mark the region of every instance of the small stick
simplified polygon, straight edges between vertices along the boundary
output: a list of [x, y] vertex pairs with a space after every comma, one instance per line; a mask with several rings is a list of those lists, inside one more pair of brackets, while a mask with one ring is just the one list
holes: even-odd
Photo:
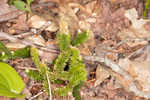
[[45, 92], [45, 90], [41, 92], [40, 92], [37, 94], [29, 98], [29, 100], [32, 100], [39, 96]]
[[49, 78], [48, 72], [46, 72], [46, 75], [48, 83], [49, 91], [49, 96], [50, 94], [49, 100], [52, 100], [52, 95], [51, 90], [51, 86]]
[[16, 35], [13, 36], [16, 38], [25, 38], [25, 37], [35, 34], [32, 32], [27, 32], [22, 34]]
[[18, 40], [20, 39], [16, 38], [9, 34], [4, 32], [0, 32], [0, 37], [3, 38], [7, 39], [12, 42], [16, 42], [21, 43], [27, 46], [35, 46], [40, 49], [44, 51], [45, 49], [45, 51], [54, 52], [58, 53], [58, 50], [52, 45], [51, 45], [48, 47], [39, 46], [39, 45], [34, 43], [30, 41], [22, 40]]
[[19, 69], [26, 70], [26, 69], [38, 71], [38, 69], [37, 68], [27, 67], [16, 67]]

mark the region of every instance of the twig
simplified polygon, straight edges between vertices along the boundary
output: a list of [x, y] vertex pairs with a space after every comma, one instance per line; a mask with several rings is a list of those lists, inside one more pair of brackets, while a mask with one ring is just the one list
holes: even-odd
[[48, 83], [49, 91], [49, 96], [50, 94], [49, 100], [52, 100], [52, 95], [51, 90], [51, 86], [49, 78], [48, 72], [46, 72], [46, 75]]
[[40, 92], [37, 94], [29, 98], [29, 100], [32, 100], [39, 96], [45, 92], [45, 90], [41, 92]]
[[40, 7], [48, 7], [46, 6], [51, 7], [56, 7], [57, 5], [57, 3], [56, 2], [48, 1], [50, 2], [40, 3], [36, 5], [31, 6], [32, 11], [33, 10]]
[[35, 46], [39, 49], [46, 51], [58, 53], [58, 50], [52, 45], [51, 45], [47, 47], [41, 46], [30, 41], [25, 40], [21, 40], [17, 38], [16, 38], [13, 36], [9, 34], [4, 32], [0, 32], [0, 37], [3, 38], [7, 39], [12, 42], [16, 42], [21, 43], [27, 46]]
[[14, 35], [15, 38], [25, 38], [25, 37], [35, 34], [32, 32], [25, 32], [27, 33], [23, 33], [18, 35]]
[[114, 47], [111, 49], [116, 49], [117, 48], [121, 45], [128, 42], [132, 41], [143, 42], [144, 41], [148, 43], [145, 43], [145, 45], [148, 44], [149, 39], [147, 38], [127, 38], [125, 39], [120, 42]]
[[22, 40], [22, 41], [16, 38], [11, 35], [4, 32], [0, 32], [0, 37], [7, 39], [12, 42], [17, 42], [21, 43], [25, 45], [29, 45], [34, 46], [34, 43], [33, 43], [29, 41]]
[[0, 37], [3, 38], [7, 39], [11, 41], [17, 42], [16, 38], [15, 38], [12, 36], [6, 33], [2, 32], [0, 32]]
[[103, 58], [96, 56], [87, 56], [83, 55], [83, 58], [86, 60], [96, 62], [94, 61], [100, 62], [104, 62], [104, 58]]
[[37, 71], [38, 69], [37, 68], [27, 67], [18, 67], [16, 68], [20, 69], [27, 70], [25, 69], [33, 70]]

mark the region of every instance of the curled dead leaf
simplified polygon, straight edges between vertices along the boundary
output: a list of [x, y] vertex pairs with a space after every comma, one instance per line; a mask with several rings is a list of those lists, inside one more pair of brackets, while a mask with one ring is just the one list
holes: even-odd
[[96, 80], [94, 84], [95, 87], [101, 83], [107, 78], [111, 75], [109, 71], [108, 70], [103, 67], [105, 66], [98, 65], [98, 66], [96, 70]]

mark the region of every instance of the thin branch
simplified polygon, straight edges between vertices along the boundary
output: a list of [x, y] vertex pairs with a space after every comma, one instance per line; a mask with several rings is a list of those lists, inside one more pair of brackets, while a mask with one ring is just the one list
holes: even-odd
[[21, 43], [27, 46], [35, 46], [39, 49], [46, 51], [52, 52], [55, 53], [53, 52], [58, 53], [58, 50], [56, 49], [57, 48], [52, 45], [50, 45], [47, 47], [41, 46], [30, 41], [25, 40], [21, 40], [17, 38], [14, 37], [14, 36], [4, 32], [0, 32], [0, 37], [6, 39], [7, 39], [12, 42]]
[[6, 39], [7, 39], [12, 42], [17, 42], [21, 43], [25, 45], [29, 45], [34, 46], [34, 43], [30, 42], [31, 41], [20, 40], [17, 38], [16, 38], [13, 36], [9, 34], [4, 32], [0, 32], [0, 37]]
[[0, 37], [6, 39], [7, 39], [14, 42], [18, 42], [18, 40], [12, 36], [6, 33], [2, 32], [0, 32]]
[[52, 96], [51, 89], [51, 84], [49, 78], [48, 72], [46, 72], [47, 82], [48, 82], [49, 92], [49, 100], [52, 100]]
[[32, 32], [25, 32], [27, 33], [23, 33], [18, 35], [13, 36], [16, 38], [25, 38], [25, 37], [35, 34]]
[[26, 69], [38, 71], [38, 69], [37, 68], [27, 67], [16, 67], [19, 69], [26, 70]]
[[40, 92], [37, 94], [29, 98], [29, 100], [32, 100], [36, 98], [45, 92], [45, 89], [44, 91]]

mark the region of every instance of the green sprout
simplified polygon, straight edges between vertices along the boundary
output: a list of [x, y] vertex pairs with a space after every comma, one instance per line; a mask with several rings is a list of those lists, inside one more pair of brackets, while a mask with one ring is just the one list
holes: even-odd
[[145, 4], [145, 8], [143, 13], [144, 17], [146, 17], [148, 13], [148, 11], [150, 4], [150, 0], [146, 0]]
[[10, 4], [14, 5], [17, 9], [29, 12], [30, 13], [32, 13], [30, 6], [31, 4], [34, 0], [26, 0], [26, 2], [25, 2], [22, 0], [9, 0], [9, 4]]

